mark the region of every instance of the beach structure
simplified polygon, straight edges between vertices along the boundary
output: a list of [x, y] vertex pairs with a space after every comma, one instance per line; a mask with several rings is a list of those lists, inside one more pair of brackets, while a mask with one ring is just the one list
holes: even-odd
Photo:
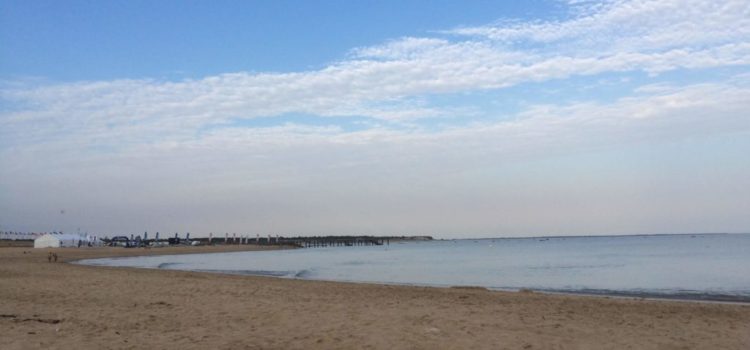
[[87, 238], [78, 235], [68, 234], [46, 234], [39, 237], [34, 240], [34, 248], [49, 248], [72, 247], [77, 247], [80, 240], [84, 243], [88, 243]]
[[116, 236], [109, 240], [109, 245], [114, 247], [118, 246], [125, 247], [130, 247], [133, 245], [131, 240], [129, 240], [127, 236]]
[[0, 231], [0, 240], [33, 240], [39, 237], [47, 233], [22, 232], [4, 231]]

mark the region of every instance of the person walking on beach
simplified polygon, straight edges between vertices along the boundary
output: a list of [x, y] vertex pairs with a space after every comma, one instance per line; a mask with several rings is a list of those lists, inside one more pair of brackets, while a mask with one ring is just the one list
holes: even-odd
[[49, 252], [48, 255], [48, 263], [51, 263], [52, 259], [52, 252]]

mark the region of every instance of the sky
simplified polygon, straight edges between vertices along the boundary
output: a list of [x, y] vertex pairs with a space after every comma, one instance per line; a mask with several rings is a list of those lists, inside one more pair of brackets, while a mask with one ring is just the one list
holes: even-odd
[[720, 232], [750, 232], [750, 4], [745, 0], [702, 1], [696, 0], [376, 1], [0, 1], [0, 230], [86, 232], [103, 235], [155, 232], [189, 232], [194, 236], [224, 233], [298, 235], [431, 235], [438, 238]]

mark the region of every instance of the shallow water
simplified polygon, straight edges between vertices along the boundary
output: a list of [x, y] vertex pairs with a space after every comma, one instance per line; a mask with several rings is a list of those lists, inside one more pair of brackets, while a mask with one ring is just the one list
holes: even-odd
[[526, 288], [543, 291], [735, 301], [750, 301], [750, 234], [734, 235], [675, 235], [458, 240], [402, 243], [385, 246], [331, 247], [275, 251], [157, 256], [83, 260], [81, 264], [203, 271], [321, 280], [441, 286], [479, 286], [495, 289], [517, 289]]

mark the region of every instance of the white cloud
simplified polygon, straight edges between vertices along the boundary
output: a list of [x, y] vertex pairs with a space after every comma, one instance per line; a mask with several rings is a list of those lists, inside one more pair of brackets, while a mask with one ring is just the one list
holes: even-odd
[[[76, 83], [28, 87], [7, 87], [2, 90], [2, 98], [9, 103], [18, 104], [26, 108], [0, 116], [3, 126], [35, 121], [50, 126], [78, 129], [91, 126], [128, 129], [137, 124], [159, 132], [192, 129], [237, 118], [267, 117], [288, 113], [304, 113], [326, 116], [362, 115], [387, 120], [440, 115], [439, 107], [401, 108], [404, 100], [426, 94], [455, 93], [505, 87], [531, 81], [537, 82], [574, 76], [640, 70], [655, 73], [681, 68], [700, 68], [750, 64], [750, 5], [745, 1], [616, 1], [597, 6], [583, 3], [596, 11], [565, 21], [453, 29], [454, 34], [471, 35], [467, 40], [450, 40], [443, 38], [404, 38], [378, 46], [354, 49], [352, 58], [316, 71], [292, 73], [234, 73], [186, 81], [126, 80]], [[514, 44], [519, 41], [544, 44], [540, 48]], [[396, 108], [383, 108], [394, 101]]]
[[[332, 229], [372, 233], [405, 232], [398, 229], [412, 229], [422, 233], [447, 232], [463, 229], [474, 234], [495, 226], [493, 207], [519, 217], [513, 220], [506, 218], [506, 229], [547, 230], [571, 217], [587, 223], [589, 230], [602, 229], [606, 224], [585, 219], [572, 201], [569, 208], [549, 208], [550, 195], [528, 188], [523, 191], [516, 186], [535, 186], [574, 198], [585, 195], [554, 187], [558, 176], [570, 176], [569, 171], [536, 180], [517, 177], [493, 179], [484, 176], [498, 167], [511, 171], [519, 164], [558, 155], [582, 154], [646, 142], [658, 144], [696, 136], [746, 134], [750, 131], [750, 122], [745, 113], [750, 107], [750, 87], [730, 84], [702, 84], [685, 87], [664, 85], [645, 87], [635, 96], [622, 98], [612, 103], [581, 103], [531, 106], [512, 120], [480, 123], [428, 133], [380, 128], [349, 132], [333, 127], [316, 127], [292, 124], [261, 128], [215, 128], [201, 137], [179, 142], [170, 140], [134, 145], [119, 153], [71, 153], [60, 150], [25, 148], [3, 156], [0, 186], [13, 206], [36, 213], [67, 208], [71, 216], [80, 211], [104, 215], [106, 222], [92, 219], [100, 228], [115, 225], [140, 230], [141, 224], [153, 230], [189, 230], [195, 233], [217, 229], [241, 231], [249, 226], [262, 232], [325, 232]], [[617, 198], [628, 198], [618, 186], [599, 189]], [[32, 201], [27, 193], [42, 191], [45, 202]], [[424, 232], [429, 221], [442, 228]], [[533, 217], [558, 218], [535, 223]], [[535, 208], [530, 212], [518, 212], [519, 206]], [[451, 221], [432, 217], [438, 212]], [[630, 223], [623, 230], [641, 228]], [[7, 208], [5, 216], [19, 209]], [[351, 222], [341, 223], [342, 218], [351, 218]]]
[[405, 37], [388, 43], [384, 45], [358, 48], [352, 50], [352, 55], [356, 58], [376, 58], [388, 60], [410, 58], [417, 58], [435, 50], [449, 46], [450, 42], [444, 39], [432, 38]]
[[[442, 159], [449, 157], [521, 157], [563, 150], [569, 152], [582, 148], [639, 141], [644, 139], [665, 140], [696, 135], [737, 132], [750, 128], [750, 121], [745, 112], [750, 109], [750, 88], [746, 84], [718, 83], [681, 86], [662, 84], [648, 85], [636, 89], [636, 95], [621, 98], [611, 103], [583, 102], [558, 105], [530, 105], [509, 119], [471, 123], [465, 126], [425, 131], [418, 126], [394, 129], [387, 126], [374, 126], [362, 130], [348, 131], [336, 126], [312, 126], [290, 123], [280, 126], [247, 128], [222, 125], [203, 131], [199, 138], [187, 130], [183, 135], [167, 135], [144, 142], [127, 143], [118, 158], [161, 156], [168, 158], [183, 153], [190, 157], [205, 150], [212, 155], [216, 152], [233, 154], [239, 159], [246, 155], [287, 152], [296, 153], [305, 149], [324, 148], [322, 155], [335, 148], [344, 153], [350, 147], [368, 147], [368, 152], [383, 153], [382, 158], [399, 159], [402, 152], [408, 150], [429, 158]], [[43, 143], [35, 147], [31, 146], [4, 153], [14, 162], [31, 157], [25, 152], [51, 152], [50, 148]], [[69, 146], [74, 158], [85, 159], [85, 154], [78, 153], [85, 147], [67, 143], [67, 137], [50, 141], [60, 155]], [[101, 137], [117, 137], [118, 132], [114, 131]], [[138, 129], [134, 133], [150, 131]]]
[[696, 48], [747, 40], [750, 29], [750, 5], [744, 0], [716, 1], [688, 0], [636, 0], [634, 1], [614, 1], [594, 2], [596, 6], [591, 6], [590, 2], [579, 3], [580, 16], [570, 20], [554, 22], [504, 24], [487, 26], [458, 28], [449, 32], [454, 34], [484, 37], [494, 40], [513, 44], [522, 43], [543, 43], [558, 52], [570, 53], [583, 51], [589, 54], [602, 51], [609, 55], [612, 51], [637, 51], [644, 52], [666, 50], [682, 47], [691, 47]]

